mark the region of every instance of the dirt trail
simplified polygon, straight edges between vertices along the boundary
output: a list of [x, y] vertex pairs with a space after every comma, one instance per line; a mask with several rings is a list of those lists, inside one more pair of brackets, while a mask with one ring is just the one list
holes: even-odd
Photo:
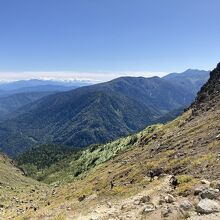
[[[173, 190], [170, 185], [170, 176], [166, 176], [161, 179], [159, 184], [154, 188], [144, 190], [140, 193], [127, 199], [122, 200], [118, 201], [112, 201], [104, 205], [98, 205], [94, 207], [93, 211], [83, 215], [80, 213], [76, 215], [71, 215], [71, 213], [66, 214], [68, 220], [74, 219], [79, 220], [123, 220], [134, 219], [134, 220], [151, 219], [157, 220], [161, 219], [161, 210], [156, 210], [153, 212], [146, 215], [142, 213], [146, 205], [145, 203], [139, 204], [140, 199], [146, 196], [150, 196], [151, 200], [149, 203], [158, 204], [161, 195], [171, 192]], [[176, 216], [174, 212], [174, 216]]]
[[[83, 213], [79, 212], [74, 214], [70, 212], [67, 215], [66, 219], [69, 220], [132, 220], [160, 220], [164, 219], [169, 220], [175, 220], [186, 219], [181, 212], [179, 207], [180, 207], [181, 202], [187, 199], [179, 196], [175, 198], [174, 202], [160, 204], [161, 198], [169, 194], [173, 195], [174, 190], [170, 183], [170, 177], [172, 176], [168, 175], [154, 181], [153, 180], [155, 187], [150, 186], [150, 187], [145, 189], [136, 195], [129, 198], [115, 201], [111, 201], [94, 205], [92, 211], [87, 211], [86, 214], [83, 208]], [[220, 220], [220, 213], [216, 213], [208, 215], [204, 215], [198, 216], [194, 210], [190, 215], [191, 217], [187, 220]], [[150, 204], [154, 204], [154, 210], [149, 212], [144, 213], [145, 208]], [[149, 202], [140, 203], [141, 199], [147, 196], [151, 197]]]

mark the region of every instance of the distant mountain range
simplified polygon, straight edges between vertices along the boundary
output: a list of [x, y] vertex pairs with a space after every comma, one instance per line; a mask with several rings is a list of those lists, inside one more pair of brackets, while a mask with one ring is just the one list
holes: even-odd
[[69, 91], [56, 93], [42, 98], [28, 104], [15, 111], [13, 117], [5, 121], [0, 124], [0, 149], [8, 154], [13, 156], [22, 152], [26, 149], [34, 145], [48, 143], [62, 144], [77, 147], [83, 147], [95, 143], [103, 143], [142, 129], [148, 125], [161, 121], [164, 122], [176, 116], [178, 112], [188, 106], [194, 99], [198, 90], [205, 83], [209, 76], [209, 72], [194, 70], [189, 70], [180, 74], [171, 74], [163, 78], [155, 77], [150, 78], [136, 77], [123, 77], [104, 83], [79, 88]]
[[23, 80], [11, 82], [0, 83], [0, 97], [12, 95], [13, 94], [31, 92], [53, 92], [66, 91], [84, 86], [93, 84], [92, 82], [86, 81], [77, 81], [79, 80], [71, 81], [60, 81], [46, 80], [32, 79], [30, 80]]
[[82, 81], [73, 81], [67, 82], [63, 81], [41, 80], [34, 79], [32, 80], [24, 80], [12, 82], [4, 83], [0, 83], [0, 121], [10, 118], [12, 113], [18, 109], [28, 104], [51, 94], [71, 90], [78, 88], [82, 86], [90, 85], [93, 83]]
[[32, 79], [28, 80], [21, 80], [9, 82], [4, 82], [0, 83], [0, 90], [14, 90], [28, 87], [32, 87], [33, 88], [37, 86], [43, 86], [52, 85], [56, 86], [73, 87], [79, 87], [84, 86], [90, 84], [92, 84], [92, 82], [88, 81], [82, 81], [78, 80], [66, 81], [45, 80], [35, 79]]

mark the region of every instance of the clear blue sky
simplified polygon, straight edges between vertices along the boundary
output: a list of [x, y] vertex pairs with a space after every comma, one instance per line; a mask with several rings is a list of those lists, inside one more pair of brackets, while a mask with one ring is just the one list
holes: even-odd
[[165, 72], [182, 71], [188, 68], [212, 69], [220, 59], [220, 0], [214, 0], [0, 0], [0, 72], [39, 71], [84, 71], [91, 72], [144, 71]]

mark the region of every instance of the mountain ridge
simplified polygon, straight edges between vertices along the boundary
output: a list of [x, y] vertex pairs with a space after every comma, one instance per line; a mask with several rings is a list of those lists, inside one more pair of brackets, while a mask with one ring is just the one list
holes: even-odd
[[192, 104], [190, 107], [193, 109], [193, 113], [195, 114], [198, 113], [199, 110], [203, 111], [208, 110], [211, 108], [215, 107], [215, 105], [219, 98], [220, 90], [220, 63], [218, 63], [217, 67], [210, 73], [210, 77], [207, 83], [204, 84], [198, 94], [196, 100]]
[[[150, 124], [152, 124], [164, 115], [173, 110], [188, 106], [194, 98], [194, 93], [180, 87], [174, 83], [158, 77], [145, 78], [143, 77], [123, 77], [104, 83], [82, 87], [77, 89], [48, 96], [33, 103], [18, 111], [15, 118], [6, 121], [0, 125], [0, 137], [1, 139], [0, 148], [11, 155], [15, 152], [22, 152], [26, 148], [35, 145], [47, 143], [63, 144], [75, 147], [82, 147], [97, 143], [104, 143], [140, 130]], [[167, 120], [172, 117], [168, 116]]]
[[12, 113], [18, 109], [26, 105], [51, 94], [55, 92], [51, 92], [47, 91], [48, 92], [35, 92], [17, 93], [13, 94], [6, 97], [0, 97], [0, 121], [8, 119], [10, 117], [10, 113]]

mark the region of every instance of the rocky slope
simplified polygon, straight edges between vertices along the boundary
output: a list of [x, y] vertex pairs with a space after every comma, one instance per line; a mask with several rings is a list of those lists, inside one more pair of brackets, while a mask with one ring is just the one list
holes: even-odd
[[51, 194], [51, 189], [47, 186], [32, 179], [25, 176], [23, 171], [18, 168], [15, 164], [15, 162], [4, 155], [0, 155], [0, 219], [13, 219], [17, 218], [17, 216], [21, 215], [25, 212], [31, 212], [36, 209], [40, 205], [47, 204], [47, 196]]
[[192, 109], [194, 114], [199, 114], [202, 110], [202, 112], [207, 111], [211, 109], [214, 110], [218, 107], [217, 105], [220, 98], [220, 62], [215, 69], [210, 73], [210, 77], [208, 81], [201, 89], [195, 101], [191, 106]]

